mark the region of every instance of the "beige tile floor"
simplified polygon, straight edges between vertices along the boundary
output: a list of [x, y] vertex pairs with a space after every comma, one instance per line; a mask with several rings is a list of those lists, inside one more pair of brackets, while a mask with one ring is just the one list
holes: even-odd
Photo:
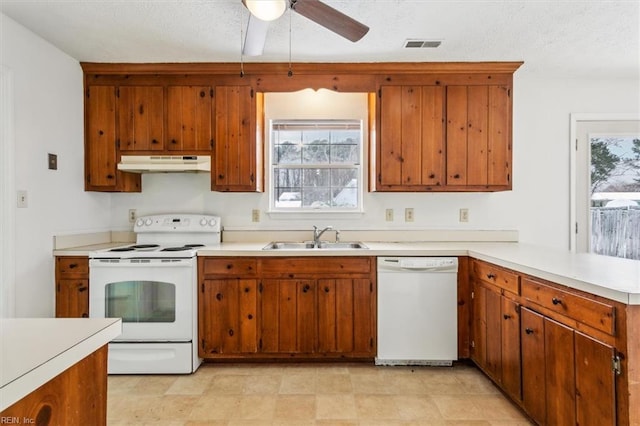
[[473, 425], [518, 426], [531, 424], [521, 412], [499, 392], [493, 384], [474, 367], [465, 365], [451, 367], [378, 367], [368, 364], [203, 364], [195, 374], [175, 376], [108, 376], [108, 426], [133, 425], [192, 426], [201, 425], [300, 425], [385, 425]]

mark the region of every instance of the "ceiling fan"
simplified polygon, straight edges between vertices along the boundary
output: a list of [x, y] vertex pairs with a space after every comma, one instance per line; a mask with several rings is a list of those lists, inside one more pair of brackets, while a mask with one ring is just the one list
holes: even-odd
[[242, 0], [243, 4], [250, 12], [242, 53], [248, 56], [258, 56], [262, 54], [266, 38], [269, 22], [278, 18], [289, 8], [308, 19], [353, 42], [357, 42], [369, 31], [369, 27], [361, 23], [319, 0]]

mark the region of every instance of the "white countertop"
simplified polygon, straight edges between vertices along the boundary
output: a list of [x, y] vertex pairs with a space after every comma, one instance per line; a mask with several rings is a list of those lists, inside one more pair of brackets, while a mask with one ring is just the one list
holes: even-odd
[[[363, 240], [369, 249], [363, 250], [261, 250], [269, 241], [255, 242], [224, 242], [217, 246], [209, 246], [198, 250], [198, 256], [470, 256], [551, 281], [627, 304], [640, 305], [640, 261], [590, 254], [576, 254], [569, 251], [514, 242], [481, 242], [459, 241], [435, 242], [375, 242]], [[90, 251], [100, 248], [106, 248], [103, 243], [98, 246], [71, 247], [54, 251], [55, 256], [87, 256]], [[124, 243], [111, 243], [111, 246], [122, 245]]]
[[72, 318], [27, 318], [23, 319], [4, 318], [0, 320], [0, 412], [89, 355], [119, 335], [122, 329], [121, 320], [112, 318], [102, 319]]
[[590, 254], [576, 254], [569, 251], [512, 242], [502, 242], [498, 243], [482, 242], [364, 242], [370, 249], [364, 250], [261, 250], [267, 243], [260, 242], [224, 243], [198, 250], [198, 256], [384, 256], [469, 256], [571, 287], [627, 304], [640, 305], [640, 261]]

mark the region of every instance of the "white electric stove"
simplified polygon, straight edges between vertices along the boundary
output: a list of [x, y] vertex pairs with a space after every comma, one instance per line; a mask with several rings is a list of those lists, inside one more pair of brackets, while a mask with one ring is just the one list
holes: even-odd
[[193, 373], [202, 362], [197, 355], [197, 248], [220, 244], [221, 230], [220, 217], [200, 214], [164, 214], [141, 217], [135, 221], [136, 243], [90, 253], [90, 318], [122, 317], [123, 333], [109, 345], [109, 357], [108, 372], [112, 374], [160, 374]]

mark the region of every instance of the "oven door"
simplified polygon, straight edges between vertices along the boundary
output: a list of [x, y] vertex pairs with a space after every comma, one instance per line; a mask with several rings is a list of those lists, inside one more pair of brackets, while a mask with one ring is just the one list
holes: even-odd
[[189, 259], [90, 259], [90, 294], [90, 318], [108, 318], [113, 317], [122, 318], [124, 332], [114, 340], [131, 342], [152, 341], [158, 342], [167, 341], [172, 342], [189, 341], [193, 339], [195, 323], [195, 312], [194, 303], [196, 296], [196, 258]]

